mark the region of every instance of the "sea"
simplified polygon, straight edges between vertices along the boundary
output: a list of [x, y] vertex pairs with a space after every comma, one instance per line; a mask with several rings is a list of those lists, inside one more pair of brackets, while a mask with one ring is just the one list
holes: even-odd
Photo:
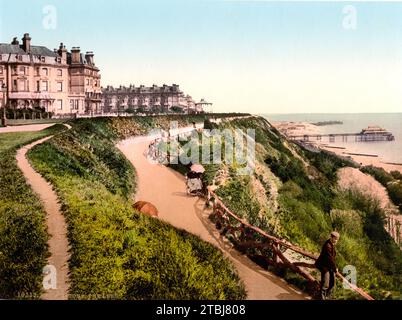
[[395, 163], [402, 164], [402, 113], [367, 113], [345, 114], [337, 113], [325, 114], [312, 113], [308, 114], [262, 114], [270, 121], [281, 121], [304, 122], [314, 123], [328, 121], [342, 121], [342, 124], [328, 125], [318, 127], [321, 133], [325, 134], [338, 133], [357, 133], [369, 126], [379, 126], [394, 134], [395, 141], [371, 142], [357, 142], [352, 138], [348, 138], [348, 142], [342, 142], [342, 138], [338, 138], [334, 143], [324, 142], [332, 146], [342, 147], [346, 148], [349, 152], [376, 155], [380, 157], [383, 162]]

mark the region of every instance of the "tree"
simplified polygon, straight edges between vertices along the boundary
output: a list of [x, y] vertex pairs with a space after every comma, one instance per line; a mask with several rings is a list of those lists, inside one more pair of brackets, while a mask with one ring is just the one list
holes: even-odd
[[178, 106], [173, 106], [171, 107], [171, 111], [173, 111], [175, 113], [184, 113], [184, 109], [182, 107]]

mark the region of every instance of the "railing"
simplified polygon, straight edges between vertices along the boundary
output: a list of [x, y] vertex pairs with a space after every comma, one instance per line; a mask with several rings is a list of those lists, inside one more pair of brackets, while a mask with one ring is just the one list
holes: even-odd
[[[249, 249], [258, 250], [261, 254], [253, 254], [252, 256], [263, 260], [270, 265], [280, 268], [288, 268], [300, 275], [308, 281], [309, 288], [314, 291], [319, 289], [319, 282], [309, 273], [301, 268], [315, 268], [314, 263], [300, 262], [293, 262], [285, 256], [284, 252], [288, 249], [310, 260], [316, 260], [317, 256], [307, 251], [284, 240], [280, 239], [268, 234], [259, 228], [249, 224], [246, 220], [237, 216], [226, 207], [213, 190], [209, 187], [207, 193], [207, 200], [213, 202], [213, 213], [216, 220], [216, 227], [221, 230], [221, 234], [231, 237], [237, 248], [241, 251], [245, 251]], [[337, 277], [350, 287], [350, 289], [357, 293], [367, 300], [374, 300], [370, 295], [360, 288], [351, 283], [338, 272]]]

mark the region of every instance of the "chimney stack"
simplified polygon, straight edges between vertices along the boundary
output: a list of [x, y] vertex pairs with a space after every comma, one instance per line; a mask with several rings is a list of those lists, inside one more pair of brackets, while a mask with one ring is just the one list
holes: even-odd
[[67, 56], [67, 51], [66, 46], [62, 43], [60, 43], [59, 49], [57, 53], [58, 53], [60, 57], [61, 55], [62, 60], [65, 60], [66, 62]]
[[12, 42], [10, 43], [13, 45], [19, 45], [19, 41], [18, 41], [17, 37], [14, 37]]
[[22, 48], [25, 52], [30, 53], [31, 51], [31, 36], [30, 38], [29, 33], [25, 33], [22, 39], [23, 43]]
[[76, 64], [80, 63], [80, 47], [73, 47], [71, 51], [72, 55], [72, 63], [78, 63]]
[[90, 52], [86, 52], [85, 58], [88, 64], [92, 66], [94, 65], [94, 58], [93, 60], [94, 55], [92, 51], [88, 51]]

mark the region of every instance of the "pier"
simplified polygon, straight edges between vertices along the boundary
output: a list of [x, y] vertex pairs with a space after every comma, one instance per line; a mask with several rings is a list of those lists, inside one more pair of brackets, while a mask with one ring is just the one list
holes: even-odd
[[323, 134], [315, 134], [293, 135], [289, 135], [288, 138], [294, 141], [305, 141], [303, 142], [312, 141], [320, 141], [324, 138], [328, 138], [330, 143], [336, 142], [337, 138], [344, 142], [348, 142], [349, 139], [353, 138], [355, 142], [363, 142], [386, 141], [394, 141], [395, 139], [394, 134], [376, 126], [365, 128], [360, 133], [345, 133]]

